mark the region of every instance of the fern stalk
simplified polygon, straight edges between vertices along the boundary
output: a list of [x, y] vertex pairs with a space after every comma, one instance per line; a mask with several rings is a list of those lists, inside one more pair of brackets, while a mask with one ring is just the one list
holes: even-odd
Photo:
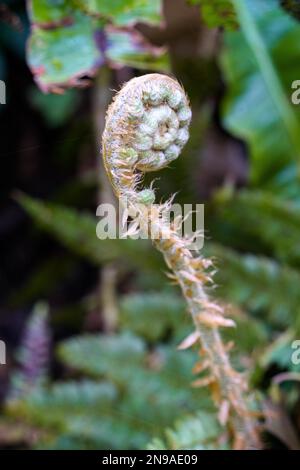
[[150, 74], [130, 80], [118, 94], [108, 110], [105, 130], [103, 134], [103, 156], [106, 169], [115, 192], [133, 219], [135, 229], [146, 236], [150, 235], [154, 245], [163, 255], [173, 280], [180, 285], [195, 326], [195, 332], [187, 341], [188, 345], [200, 342], [203, 361], [196, 366], [199, 373], [206, 371], [207, 375], [195, 381], [195, 386], [209, 386], [214, 400], [220, 410], [220, 421], [226, 425], [234, 440], [234, 447], [239, 449], [260, 447], [257, 422], [249, 407], [249, 400], [246, 395], [247, 387], [246, 380], [231, 367], [228, 353], [219, 333], [219, 327], [229, 327], [234, 325], [233, 321], [224, 317], [224, 310], [209, 298], [205, 286], [211, 282], [211, 262], [192, 252], [189, 248], [190, 241], [179, 235], [174, 222], [171, 226], [164, 216], [172, 201], [154, 206], [155, 194], [152, 187], [139, 190], [142, 172], [154, 171], [162, 168], [178, 157], [188, 138], [188, 128], [191, 118], [191, 113], [187, 97], [178, 82], [166, 76], [158, 74]]

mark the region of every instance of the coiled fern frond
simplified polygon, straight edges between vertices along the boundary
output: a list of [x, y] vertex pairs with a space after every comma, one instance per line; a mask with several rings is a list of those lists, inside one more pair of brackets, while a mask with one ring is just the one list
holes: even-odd
[[153, 188], [139, 189], [143, 172], [155, 171], [165, 167], [178, 157], [189, 136], [188, 127], [192, 116], [187, 97], [178, 82], [167, 76], [158, 74], [149, 74], [132, 80], [123, 87], [108, 110], [105, 130], [103, 136], [103, 156], [106, 169], [115, 192], [121, 201], [128, 209], [128, 213], [135, 221], [136, 230], [145, 235], [150, 235], [154, 245], [163, 255], [173, 280], [179, 284], [186, 301], [195, 326], [195, 331], [183, 344], [182, 349], [199, 342], [201, 359], [194, 369], [200, 376], [195, 382], [195, 386], [208, 386], [219, 410], [219, 418], [233, 439], [233, 446], [238, 449], [260, 447], [255, 416], [249, 408], [249, 400], [247, 396], [247, 385], [244, 377], [233, 369], [230, 363], [227, 347], [223, 344], [219, 331], [219, 327], [232, 327], [235, 323], [224, 316], [224, 309], [209, 298], [206, 287], [212, 283], [211, 261], [202, 257], [199, 252], [190, 250], [190, 240], [181, 237], [175, 224], [168, 224], [164, 216], [164, 211], [170, 207], [169, 203], [155, 205], [155, 194]]

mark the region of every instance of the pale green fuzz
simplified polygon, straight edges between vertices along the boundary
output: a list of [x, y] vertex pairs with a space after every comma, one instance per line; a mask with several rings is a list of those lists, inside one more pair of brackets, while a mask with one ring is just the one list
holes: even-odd
[[157, 113], [151, 113], [151, 110], [149, 110], [145, 115], [143, 118], [143, 122], [140, 127], [141, 129], [144, 125], [147, 130], [148, 131], [144, 133], [148, 133], [149, 130], [149, 134], [153, 135], [156, 130], [158, 126], [157, 115]]
[[147, 205], [152, 205], [155, 201], [155, 195], [153, 190], [149, 189], [145, 189], [136, 194], [137, 200], [137, 202], [141, 204]]
[[132, 103], [130, 107], [128, 107], [128, 115], [129, 119], [134, 120], [138, 119], [143, 117], [145, 113], [145, 109], [142, 103], [140, 102], [134, 102], [136, 103]]
[[174, 160], [179, 156], [180, 152], [180, 147], [174, 144], [171, 144], [165, 151], [165, 155], [167, 160], [170, 161]]
[[150, 150], [152, 146], [152, 139], [150, 136], [143, 134], [138, 133], [136, 136], [136, 139], [134, 143], [134, 146], [137, 151], [143, 151]]
[[141, 157], [142, 157], [139, 161], [137, 167], [139, 169], [146, 172], [147, 171], [153, 171], [162, 167], [166, 164], [165, 160], [165, 156], [163, 152], [155, 151], [151, 151], [147, 152], [144, 152]]
[[127, 164], [131, 166], [135, 165], [138, 159], [138, 154], [136, 150], [132, 148], [129, 148], [125, 149], [121, 149], [119, 153], [121, 159], [126, 161]]
[[187, 124], [190, 122], [192, 115], [192, 113], [189, 107], [187, 106], [183, 106], [178, 112], [178, 118], [181, 124]]
[[167, 100], [170, 107], [176, 110], [182, 105], [184, 101], [184, 97], [182, 92], [180, 90], [174, 89], [176, 90], [171, 90], [168, 96]]
[[158, 133], [154, 136], [153, 147], [156, 150], [164, 150], [173, 142], [174, 138], [171, 132], [166, 132], [165, 134], [161, 135]]
[[149, 123], [144, 123], [140, 124], [139, 129], [138, 127], [138, 132], [141, 134], [145, 134], [151, 136], [153, 135], [156, 130], [157, 126], [156, 122], [152, 125], [147, 124]]
[[185, 128], [183, 128], [178, 131], [178, 132], [175, 143], [180, 146], [182, 147], [185, 145], [189, 138], [189, 133], [187, 129]]
[[175, 113], [171, 110], [169, 106], [165, 105], [161, 105], [159, 106], [154, 108], [149, 111], [148, 116], [149, 120], [152, 122], [156, 122], [157, 127], [161, 124], [169, 120], [174, 117]]
[[152, 88], [143, 92], [143, 100], [145, 104], [148, 104], [152, 106], [156, 106], [160, 105], [164, 101], [166, 97], [166, 94], [163, 88], [157, 86], [153, 86]]

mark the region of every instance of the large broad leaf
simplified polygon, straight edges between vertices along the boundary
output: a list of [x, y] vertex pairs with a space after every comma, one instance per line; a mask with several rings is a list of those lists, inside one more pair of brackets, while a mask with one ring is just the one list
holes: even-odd
[[300, 164], [300, 108], [292, 105], [290, 99], [292, 91], [291, 84], [300, 74], [299, 56], [300, 52], [300, 25], [280, 8], [277, 0], [233, 0], [240, 25], [240, 31], [226, 33], [224, 51], [221, 62], [228, 90], [224, 103], [223, 115], [226, 127], [234, 134], [247, 142], [252, 157], [251, 173], [252, 183], [271, 188], [281, 188], [291, 195], [298, 187], [289, 185], [297, 180], [296, 166]]
[[132, 0], [133, 12], [130, 10], [128, 2], [123, 1], [115, 2], [87, 2], [66, 2], [62, 0], [54, 3], [49, 0], [33, 1], [30, 5], [29, 12], [32, 24], [31, 35], [28, 42], [27, 55], [28, 62], [37, 83], [44, 92], [61, 92], [65, 88], [69, 87], [87, 85], [85, 78], [94, 76], [99, 68], [106, 63], [113, 67], [130, 66], [144, 69], [161, 70], [169, 69], [165, 49], [152, 46], [132, 25], [138, 20], [153, 21], [160, 18], [160, 2], [155, 2]]
[[80, 11], [90, 15], [97, 16], [109, 20], [118, 25], [128, 25], [137, 22], [145, 22], [155, 24], [161, 23], [162, 19], [162, 0], [28, 0], [28, 9], [32, 23], [37, 23], [46, 27], [54, 26], [60, 23], [66, 23], [74, 11]]
[[190, 3], [194, 5], [200, 5], [202, 18], [206, 23], [210, 27], [223, 27], [229, 30], [233, 30], [237, 29], [238, 25], [233, 5], [231, 0], [189, 0]]
[[29, 40], [27, 57], [29, 65], [34, 75], [36, 82], [43, 91], [55, 91], [63, 87], [79, 86], [82, 77], [95, 75], [97, 68], [103, 64], [105, 59], [102, 50], [98, 48], [94, 37], [95, 31], [95, 22], [90, 18], [80, 14], [76, 14], [72, 23], [66, 26], [52, 29], [43, 29], [37, 26], [33, 27], [31, 36]]
[[110, 26], [107, 26], [106, 31], [106, 42], [107, 46], [106, 53], [106, 58], [112, 66], [129, 66], [141, 69], [148, 69], [160, 71], [167, 71], [169, 67], [168, 57], [164, 48], [156, 47], [152, 46], [138, 31], [131, 28], [118, 28]]
[[28, 10], [31, 22], [35, 24], [37, 23], [45, 27], [49, 27], [62, 22], [66, 22], [70, 16], [74, 11], [72, 1], [64, 0], [27, 0]]
[[89, 13], [101, 15], [103, 17], [109, 18], [115, 25], [126, 25], [138, 22], [145, 22], [155, 24], [162, 22], [162, 0], [88, 0], [86, 1], [79, 1]]

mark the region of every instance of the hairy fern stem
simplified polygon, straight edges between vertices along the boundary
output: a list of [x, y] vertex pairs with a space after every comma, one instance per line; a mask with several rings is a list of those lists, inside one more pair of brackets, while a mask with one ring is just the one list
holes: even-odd
[[260, 449], [257, 418], [249, 405], [250, 399], [247, 395], [247, 383], [244, 377], [233, 369], [229, 361], [228, 348], [223, 344], [218, 328], [234, 326], [234, 321], [224, 317], [224, 309], [209, 298], [205, 287], [212, 282], [211, 261], [201, 257], [199, 253], [192, 252], [189, 248], [190, 241], [180, 236], [174, 222], [171, 226], [166, 222], [163, 213], [171, 202], [155, 206], [155, 194], [152, 187], [139, 190], [142, 172], [155, 171], [166, 166], [179, 155], [189, 136], [188, 129], [191, 118], [191, 113], [187, 97], [178, 82], [167, 76], [156, 74], [151, 74], [131, 80], [123, 87], [108, 110], [105, 130], [103, 136], [103, 156], [106, 169], [116, 194], [126, 206], [128, 213], [134, 220], [135, 228], [148, 236], [151, 228], [151, 238], [154, 245], [163, 255], [170, 272], [170, 276], [181, 288], [195, 325], [195, 333], [187, 340], [188, 345], [200, 342], [201, 359], [194, 369], [201, 375], [195, 382], [195, 386], [208, 386], [219, 409], [220, 422], [225, 425], [233, 438], [233, 446], [237, 449]]

